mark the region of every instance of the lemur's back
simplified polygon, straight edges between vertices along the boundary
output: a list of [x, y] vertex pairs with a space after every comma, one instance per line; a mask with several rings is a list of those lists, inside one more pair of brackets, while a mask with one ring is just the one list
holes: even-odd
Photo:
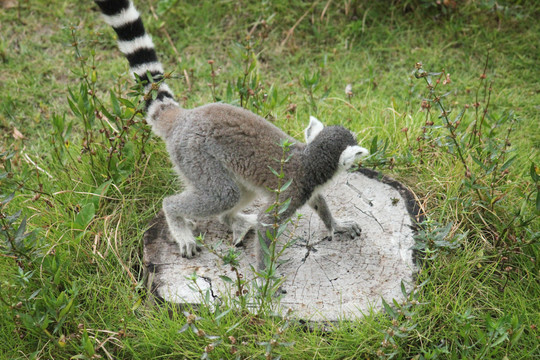
[[265, 187], [275, 186], [277, 178], [270, 172], [269, 167], [279, 169], [279, 161], [283, 156], [283, 150], [279, 143], [286, 139], [295, 144], [286, 156], [293, 155], [286, 167], [295, 167], [298, 174], [301, 165], [294, 155], [304, 150], [305, 145], [294, 139], [269, 122], [245, 109], [226, 104], [215, 103], [206, 105], [190, 110], [183, 110], [168, 139], [168, 150], [181, 172], [189, 174], [193, 169], [192, 162], [194, 157], [205, 154], [221, 161], [228, 170], [239, 175], [256, 186]]

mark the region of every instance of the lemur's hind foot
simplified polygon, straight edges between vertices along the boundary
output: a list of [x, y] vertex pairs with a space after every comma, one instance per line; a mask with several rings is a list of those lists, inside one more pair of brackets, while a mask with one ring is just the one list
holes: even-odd
[[242, 245], [243, 240], [248, 233], [256, 227], [257, 223], [257, 215], [251, 214], [235, 213], [234, 215], [229, 213], [224, 215], [220, 216], [220, 221], [231, 229], [233, 233], [233, 245], [238, 246]]
[[233, 243], [235, 246], [239, 246], [243, 244], [243, 241], [247, 234], [252, 230], [254, 230], [257, 224], [257, 215], [253, 214], [237, 214], [234, 219], [233, 224], [232, 222], [231, 228], [233, 232]]

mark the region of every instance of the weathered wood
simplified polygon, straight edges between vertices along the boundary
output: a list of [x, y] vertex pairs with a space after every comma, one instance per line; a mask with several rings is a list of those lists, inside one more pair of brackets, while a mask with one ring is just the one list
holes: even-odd
[[[316, 214], [307, 205], [298, 211], [302, 216], [292, 237], [294, 244], [287, 249], [283, 259], [288, 259], [277, 269], [285, 278], [281, 303], [284, 309], [291, 308], [298, 318], [312, 321], [345, 319], [357, 317], [372, 307], [380, 307], [382, 297], [388, 300], [401, 298], [401, 280], [410, 288], [416, 270], [412, 250], [415, 221], [411, 217], [417, 214], [416, 203], [410, 193], [398, 182], [381, 177], [377, 173], [366, 171], [344, 174], [325, 190], [328, 205], [337, 219], [357, 221], [362, 228], [362, 236], [353, 240], [329, 241], [324, 226]], [[230, 268], [223, 266], [217, 257], [205, 250], [193, 259], [181, 258], [176, 244], [170, 239], [163, 215], [159, 214], [144, 237], [144, 261], [149, 277], [149, 285], [154, 295], [166, 301], [177, 303], [199, 304], [201, 299], [199, 292], [193, 290], [192, 281], [185, 278], [194, 273], [198, 274], [197, 285], [204, 291], [209, 288], [216, 302], [226, 294], [234, 294], [234, 290], [218, 276], [223, 275], [234, 278]], [[205, 233], [205, 242], [227, 239], [230, 244], [232, 235], [224, 226], [215, 221], [205, 221], [198, 228]], [[240, 271], [247, 279], [254, 278], [249, 265], [255, 266], [255, 242], [253, 234], [242, 248], [244, 254]], [[248, 212], [255, 212], [260, 204], [256, 203]]]

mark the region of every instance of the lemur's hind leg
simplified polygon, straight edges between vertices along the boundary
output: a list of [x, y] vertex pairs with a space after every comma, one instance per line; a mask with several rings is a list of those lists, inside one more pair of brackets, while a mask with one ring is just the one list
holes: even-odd
[[242, 210], [252, 202], [255, 197], [255, 192], [249, 190], [241, 187], [241, 198], [237, 205], [230, 211], [224, 214], [220, 217], [220, 221], [228, 226], [233, 232], [233, 244], [236, 246], [240, 245], [247, 234], [257, 226], [257, 214], [244, 214], [240, 212]]
[[178, 244], [182, 256], [190, 258], [196, 255], [199, 250], [189, 225], [188, 221], [204, 218], [215, 217], [227, 212], [234, 208], [238, 203], [240, 199], [240, 189], [217, 160], [210, 158], [206, 160], [204, 173], [198, 173], [192, 172], [189, 176], [193, 185], [189, 187], [181, 193], [165, 198], [163, 204], [164, 211], [171, 235]]
[[221, 217], [221, 221], [225, 224], [230, 227], [233, 232], [233, 243], [236, 247], [241, 244], [247, 234], [256, 227], [257, 223], [257, 214], [247, 214], [237, 213], [235, 214], [227, 214]]

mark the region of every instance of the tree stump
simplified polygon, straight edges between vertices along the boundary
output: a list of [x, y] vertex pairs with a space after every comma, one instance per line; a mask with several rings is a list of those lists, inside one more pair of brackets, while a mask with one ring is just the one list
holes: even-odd
[[[286, 233], [282, 238], [294, 240], [281, 259], [286, 261], [278, 267], [278, 272], [285, 277], [281, 305], [283, 309], [292, 309], [296, 317], [309, 321], [332, 321], [359, 317], [371, 308], [381, 308], [381, 297], [388, 301], [402, 299], [401, 282], [410, 290], [416, 270], [413, 251], [415, 227], [419, 220], [418, 207], [411, 192], [398, 182], [380, 175], [376, 172], [364, 169], [358, 172], [343, 174], [325, 189], [326, 200], [335, 218], [341, 220], [355, 220], [362, 228], [362, 235], [352, 240], [328, 240], [326, 229], [316, 214], [307, 205], [297, 211], [301, 216], [293, 233]], [[175, 242], [170, 238], [164, 216], [160, 212], [144, 236], [144, 262], [148, 278], [148, 285], [156, 298], [173, 303], [197, 305], [201, 303], [200, 291], [195, 291], [193, 281], [186, 278], [196, 273], [197, 286], [203, 293], [210, 289], [211, 301], [218, 302], [225, 296], [233, 297], [236, 290], [231, 284], [221, 279], [221, 274], [234, 280], [235, 276], [229, 266], [224, 266], [219, 258], [205, 249], [193, 259], [182, 258]], [[199, 223], [199, 230], [204, 233], [206, 243], [222, 240], [224, 244], [231, 244], [232, 233], [217, 220]], [[256, 266], [255, 235], [251, 234], [239, 249], [243, 252], [239, 271], [247, 280], [255, 277], [249, 265]], [[260, 209], [262, 202], [257, 202], [245, 212], [254, 214]]]

